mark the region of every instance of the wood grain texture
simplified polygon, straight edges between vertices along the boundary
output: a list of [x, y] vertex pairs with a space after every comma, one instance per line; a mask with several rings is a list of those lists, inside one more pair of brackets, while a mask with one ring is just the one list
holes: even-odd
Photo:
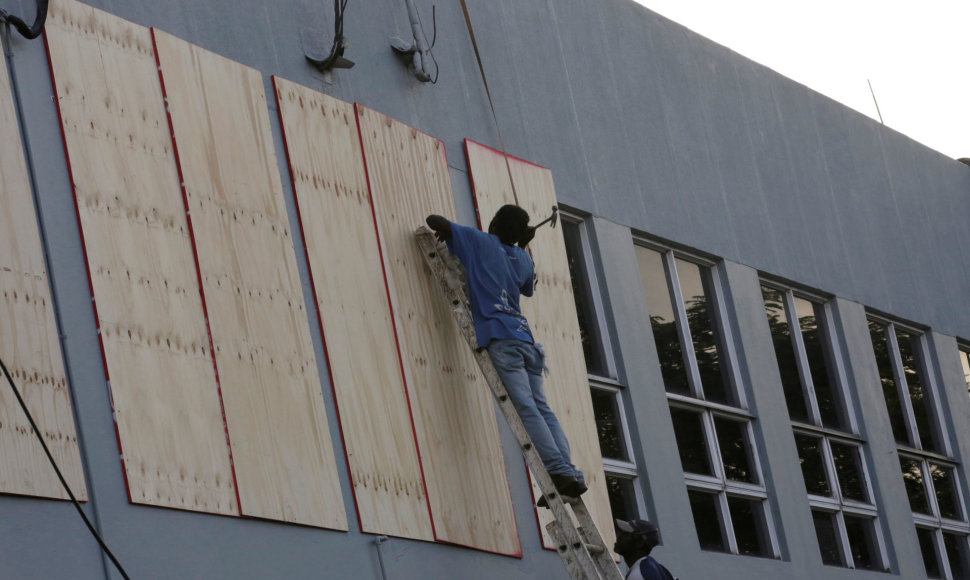
[[[547, 228], [539, 229], [537, 236], [529, 245], [535, 263], [538, 280], [534, 297], [522, 299], [522, 307], [537, 341], [543, 344], [551, 372], [544, 382], [544, 389], [550, 404], [560, 421], [569, 441], [572, 461], [584, 474], [590, 490], [583, 496], [591, 514], [608, 546], [613, 546], [615, 535], [592, 404], [589, 385], [564, 241], [560, 230]], [[466, 140], [469, 170], [481, 222], [485, 228], [501, 205], [516, 203], [503, 154], [485, 146]], [[508, 157], [519, 205], [529, 213], [534, 224], [546, 218], [557, 203], [552, 175], [549, 170], [522, 160]], [[552, 546], [543, 528], [552, 519], [546, 510], [539, 510], [546, 546]], [[536, 499], [542, 494], [534, 484], [533, 493]]]
[[347, 523], [313, 347], [275, 153], [262, 76], [257, 71], [201, 49], [161, 31], [153, 30], [186, 196], [224, 401], [242, 514], [346, 531]]
[[517, 554], [521, 551], [516, 528], [493, 403], [483, 378], [421, 256], [414, 239], [414, 231], [431, 212], [455, 219], [454, 202], [443, 142], [358, 104], [358, 119], [396, 324], [437, 540], [504, 554]]
[[60, 0], [52, 4], [46, 34], [87, 259], [130, 500], [135, 503], [238, 516], [238, 507], [217, 380], [213, 363], [195, 264], [156, 64], [150, 30], [76, 2]]
[[[0, 58], [0, 357], [11, 374], [55, 459], [76, 496], [86, 500], [86, 491], [67, 381], [64, 368], [42, 247], [6, 63]], [[57, 477], [6, 379], [0, 376], [0, 492], [63, 499], [68, 497]]]
[[275, 87], [319, 315], [324, 338], [361, 528], [368, 532], [430, 541], [434, 539], [429, 510], [397, 348], [353, 105], [276, 77]]

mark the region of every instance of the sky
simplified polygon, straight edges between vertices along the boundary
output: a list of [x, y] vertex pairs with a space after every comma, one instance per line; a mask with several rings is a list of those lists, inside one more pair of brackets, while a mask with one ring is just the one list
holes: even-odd
[[925, 0], [921, 2], [894, 0], [818, 0], [798, 3], [791, 0], [634, 0], [708, 38], [879, 121], [900, 132], [952, 158], [970, 157], [970, 20], [970, 0]]

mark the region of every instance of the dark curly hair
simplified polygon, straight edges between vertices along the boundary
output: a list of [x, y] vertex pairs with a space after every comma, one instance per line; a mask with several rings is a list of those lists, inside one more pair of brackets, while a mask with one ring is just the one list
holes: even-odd
[[508, 245], [516, 245], [528, 228], [528, 224], [530, 219], [528, 212], [519, 206], [509, 204], [503, 206], [497, 211], [488, 228], [488, 233], [495, 235], [504, 243]]

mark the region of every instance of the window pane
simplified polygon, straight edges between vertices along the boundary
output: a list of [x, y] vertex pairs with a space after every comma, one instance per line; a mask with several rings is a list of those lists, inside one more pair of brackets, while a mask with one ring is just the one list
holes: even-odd
[[774, 347], [775, 354], [778, 365], [790, 418], [797, 421], [810, 422], [803, 389], [796, 360], [796, 356], [784, 303], [784, 292], [762, 285], [762, 293]]
[[622, 423], [616, 393], [609, 391], [595, 388], [591, 390], [593, 407], [599, 441], [602, 455], [606, 458], [629, 461], [626, 443], [623, 436]]
[[688, 490], [689, 499], [694, 522], [701, 549], [719, 551], [727, 551], [726, 544], [722, 535], [716, 495], [693, 490]]
[[714, 319], [714, 307], [710, 297], [710, 274], [705, 270], [703, 274], [699, 265], [679, 259], [675, 259], [690, 332], [704, 393], [707, 400], [728, 403], [734, 402], [727, 387], [730, 383], [724, 373], [720, 352], [722, 348], [720, 330]]
[[929, 408], [929, 400], [925, 388], [926, 383], [921, 376], [922, 372], [920, 362], [917, 358], [919, 351], [919, 337], [897, 329], [896, 334], [903, 367], [919, 435], [923, 449], [930, 450], [941, 450], [935, 443]]
[[824, 306], [795, 296], [794, 301], [805, 349], [821, 419], [824, 426], [840, 429], [844, 427], [841, 403], [835, 391], [837, 383], [834, 372], [835, 368], [834, 361], [831, 360], [832, 352], [822, 325], [825, 321]]
[[967, 536], [943, 532], [943, 539], [948, 561], [951, 569], [953, 579], [961, 580], [970, 577], [970, 568], [968, 568]]
[[864, 472], [861, 461], [861, 451], [858, 446], [839, 443], [832, 441], [831, 447], [842, 497], [861, 502], [869, 502]]
[[836, 566], [845, 566], [839, 541], [835, 518], [835, 514], [818, 510], [813, 510], [812, 513], [821, 556], [824, 564]]
[[963, 370], [964, 377], [968, 393], [970, 393], [970, 352], [960, 351], [960, 359]]
[[867, 518], [852, 516], [844, 513], [843, 518], [845, 523], [849, 544], [855, 568], [860, 569], [877, 569], [879, 560], [873, 520]]
[[746, 424], [716, 416], [714, 419], [718, 443], [727, 479], [751, 483], [758, 483], [758, 479], [754, 469], [754, 463], [751, 457], [751, 451]]
[[932, 514], [928, 504], [921, 466], [921, 461], [905, 457], [900, 457], [900, 463], [903, 477], [912, 511], [925, 514]]
[[941, 567], [937, 557], [935, 546], [935, 531], [917, 527], [916, 529], [926, 572], [928, 578], [942, 578]]
[[761, 500], [752, 500], [736, 497], [727, 497], [736, 540], [740, 554], [766, 557], [770, 556], [770, 542], [767, 533]]
[[941, 465], [930, 463], [929, 467], [940, 512], [941, 517], [960, 520], [964, 519], [959, 504], [957, 492], [955, 485], [954, 472], [953, 468]]
[[827, 478], [821, 445], [823, 439], [802, 434], [796, 434], [795, 438], [803, 475], [808, 493], [823, 496], [831, 496], [831, 490]]
[[681, 408], [671, 407], [671, 414], [682, 465], [685, 472], [709, 475], [713, 475], [707, 447], [707, 441], [703, 427], [701, 414]]
[[665, 389], [669, 392], [691, 395], [686, 367], [675, 318], [662, 255], [654, 251], [637, 245], [635, 248], [640, 270], [642, 284], [660, 363]]
[[634, 487], [634, 483], [632, 479], [607, 475], [606, 481], [612, 516], [616, 519], [630, 520], [640, 518]]
[[594, 305], [590, 288], [590, 282], [583, 254], [579, 223], [561, 220], [569, 270], [580, 331], [580, 338], [582, 343], [588, 372], [604, 376], [608, 373], [603, 360], [602, 349], [595, 314]]
[[896, 441], [907, 445], [911, 444], [907, 432], [902, 408], [898, 393], [889, 350], [889, 345], [886, 334], [886, 327], [880, 323], [870, 320], [869, 328], [885, 400], [891, 423], [894, 436]]

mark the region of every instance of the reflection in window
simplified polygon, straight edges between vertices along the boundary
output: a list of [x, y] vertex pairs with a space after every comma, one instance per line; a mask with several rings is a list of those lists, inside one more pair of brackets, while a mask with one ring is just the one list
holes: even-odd
[[904, 481], [912, 511], [917, 513], [930, 514], [932, 513], [929, 508], [922, 470], [922, 462], [917, 459], [900, 456], [900, 463]]
[[762, 501], [728, 496], [728, 503], [739, 554], [765, 557], [770, 556], [769, 548], [770, 544], [767, 538], [767, 532], [763, 516]]
[[877, 554], [877, 542], [873, 522], [870, 518], [852, 516], [845, 514], [844, 519], [850, 549], [855, 569], [877, 569], [876, 563], [880, 560]]
[[727, 551], [726, 543], [722, 535], [717, 496], [713, 494], [692, 490], [688, 490], [689, 499], [694, 522], [701, 548], [705, 550]]
[[896, 333], [898, 347], [906, 382], [920, 440], [922, 449], [929, 450], [939, 450], [934, 441], [933, 431], [930, 424], [930, 418], [924, 382], [920, 377], [923, 373], [918, 357], [919, 347], [918, 338], [909, 333], [897, 329]]
[[935, 531], [917, 526], [916, 530], [926, 572], [928, 578], [943, 578], [940, 563], [937, 557], [935, 546], [936, 543], [934, 537]]
[[589, 275], [584, 257], [580, 228], [582, 223], [563, 218], [562, 223], [568, 265], [584, 354], [588, 372], [602, 376], [609, 376], [598, 328], [591, 287], [592, 279]]
[[720, 339], [720, 333], [712, 316], [714, 310], [711, 298], [709, 275], [706, 270], [702, 273], [699, 265], [679, 259], [675, 259], [690, 334], [693, 340], [694, 349], [703, 392], [708, 400], [726, 403], [730, 403], [732, 398], [729, 394], [728, 386], [730, 382], [724, 372], [720, 354], [723, 349]]
[[622, 428], [618, 400], [618, 394], [610, 391], [595, 388], [591, 390], [593, 408], [602, 457], [626, 462], [630, 460]]
[[932, 478], [938, 506], [941, 517], [952, 519], [962, 519], [962, 514], [957, 497], [957, 492], [954, 486], [953, 469], [949, 467], [933, 463], [929, 463], [929, 467]]
[[795, 345], [792, 338], [785, 307], [785, 295], [782, 291], [766, 286], [762, 286], [762, 292], [778, 365], [790, 418], [797, 421], [810, 422], [810, 418], [805, 400], [805, 395], [799, 373]]
[[713, 475], [710, 462], [705, 433], [702, 423], [703, 419], [700, 413], [676, 407], [671, 407], [670, 411], [683, 468], [685, 472], [709, 475]]
[[827, 565], [840, 566], [844, 566], [838, 535], [836, 520], [834, 514], [819, 510], [812, 510], [813, 519], [823, 563]]
[[831, 490], [827, 478], [822, 449], [822, 438], [801, 434], [796, 434], [795, 438], [803, 475], [808, 493], [823, 496], [831, 496]]
[[662, 253], [637, 246], [636, 251], [641, 275], [641, 279], [661, 368], [664, 384], [667, 391], [687, 395], [691, 394], [689, 383], [687, 366], [682, 349], [672, 301], [668, 290], [666, 273]]
[[869, 502], [866, 483], [864, 478], [859, 446], [840, 443], [833, 441], [831, 447], [837, 475], [843, 498], [861, 502]]
[[961, 364], [963, 371], [964, 378], [968, 394], [970, 394], [970, 349], [966, 350], [959, 350]]
[[909, 439], [904, 418], [902, 405], [897, 388], [886, 330], [886, 326], [870, 319], [869, 324], [870, 333], [885, 400], [894, 436], [897, 443], [909, 444]]
[[812, 380], [820, 417], [824, 426], [839, 429], [844, 428], [841, 408], [835, 393], [834, 363], [831, 359], [830, 346], [826, 338], [825, 328], [821, 326], [826, 319], [823, 305], [797, 296], [793, 296], [806, 356]]
[[955, 579], [964, 579], [970, 577], [970, 568], [968, 562], [967, 536], [963, 535], [943, 532], [943, 540], [948, 562], [951, 572], [951, 577]]
[[637, 504], [633, 480], [630, 478], [607, 475], [606, 479], [608, 495], [610, 503], [612, 516], [617, 519], [629, 520], [641, 518]]
[[723, 417], [715, 416], [715, 427], [722, 459], [724, 463], [725, 475], [730, 480], [752, 483], [758, 483], [753, 467], [747, 430], [747, 423], [733, 421]]

